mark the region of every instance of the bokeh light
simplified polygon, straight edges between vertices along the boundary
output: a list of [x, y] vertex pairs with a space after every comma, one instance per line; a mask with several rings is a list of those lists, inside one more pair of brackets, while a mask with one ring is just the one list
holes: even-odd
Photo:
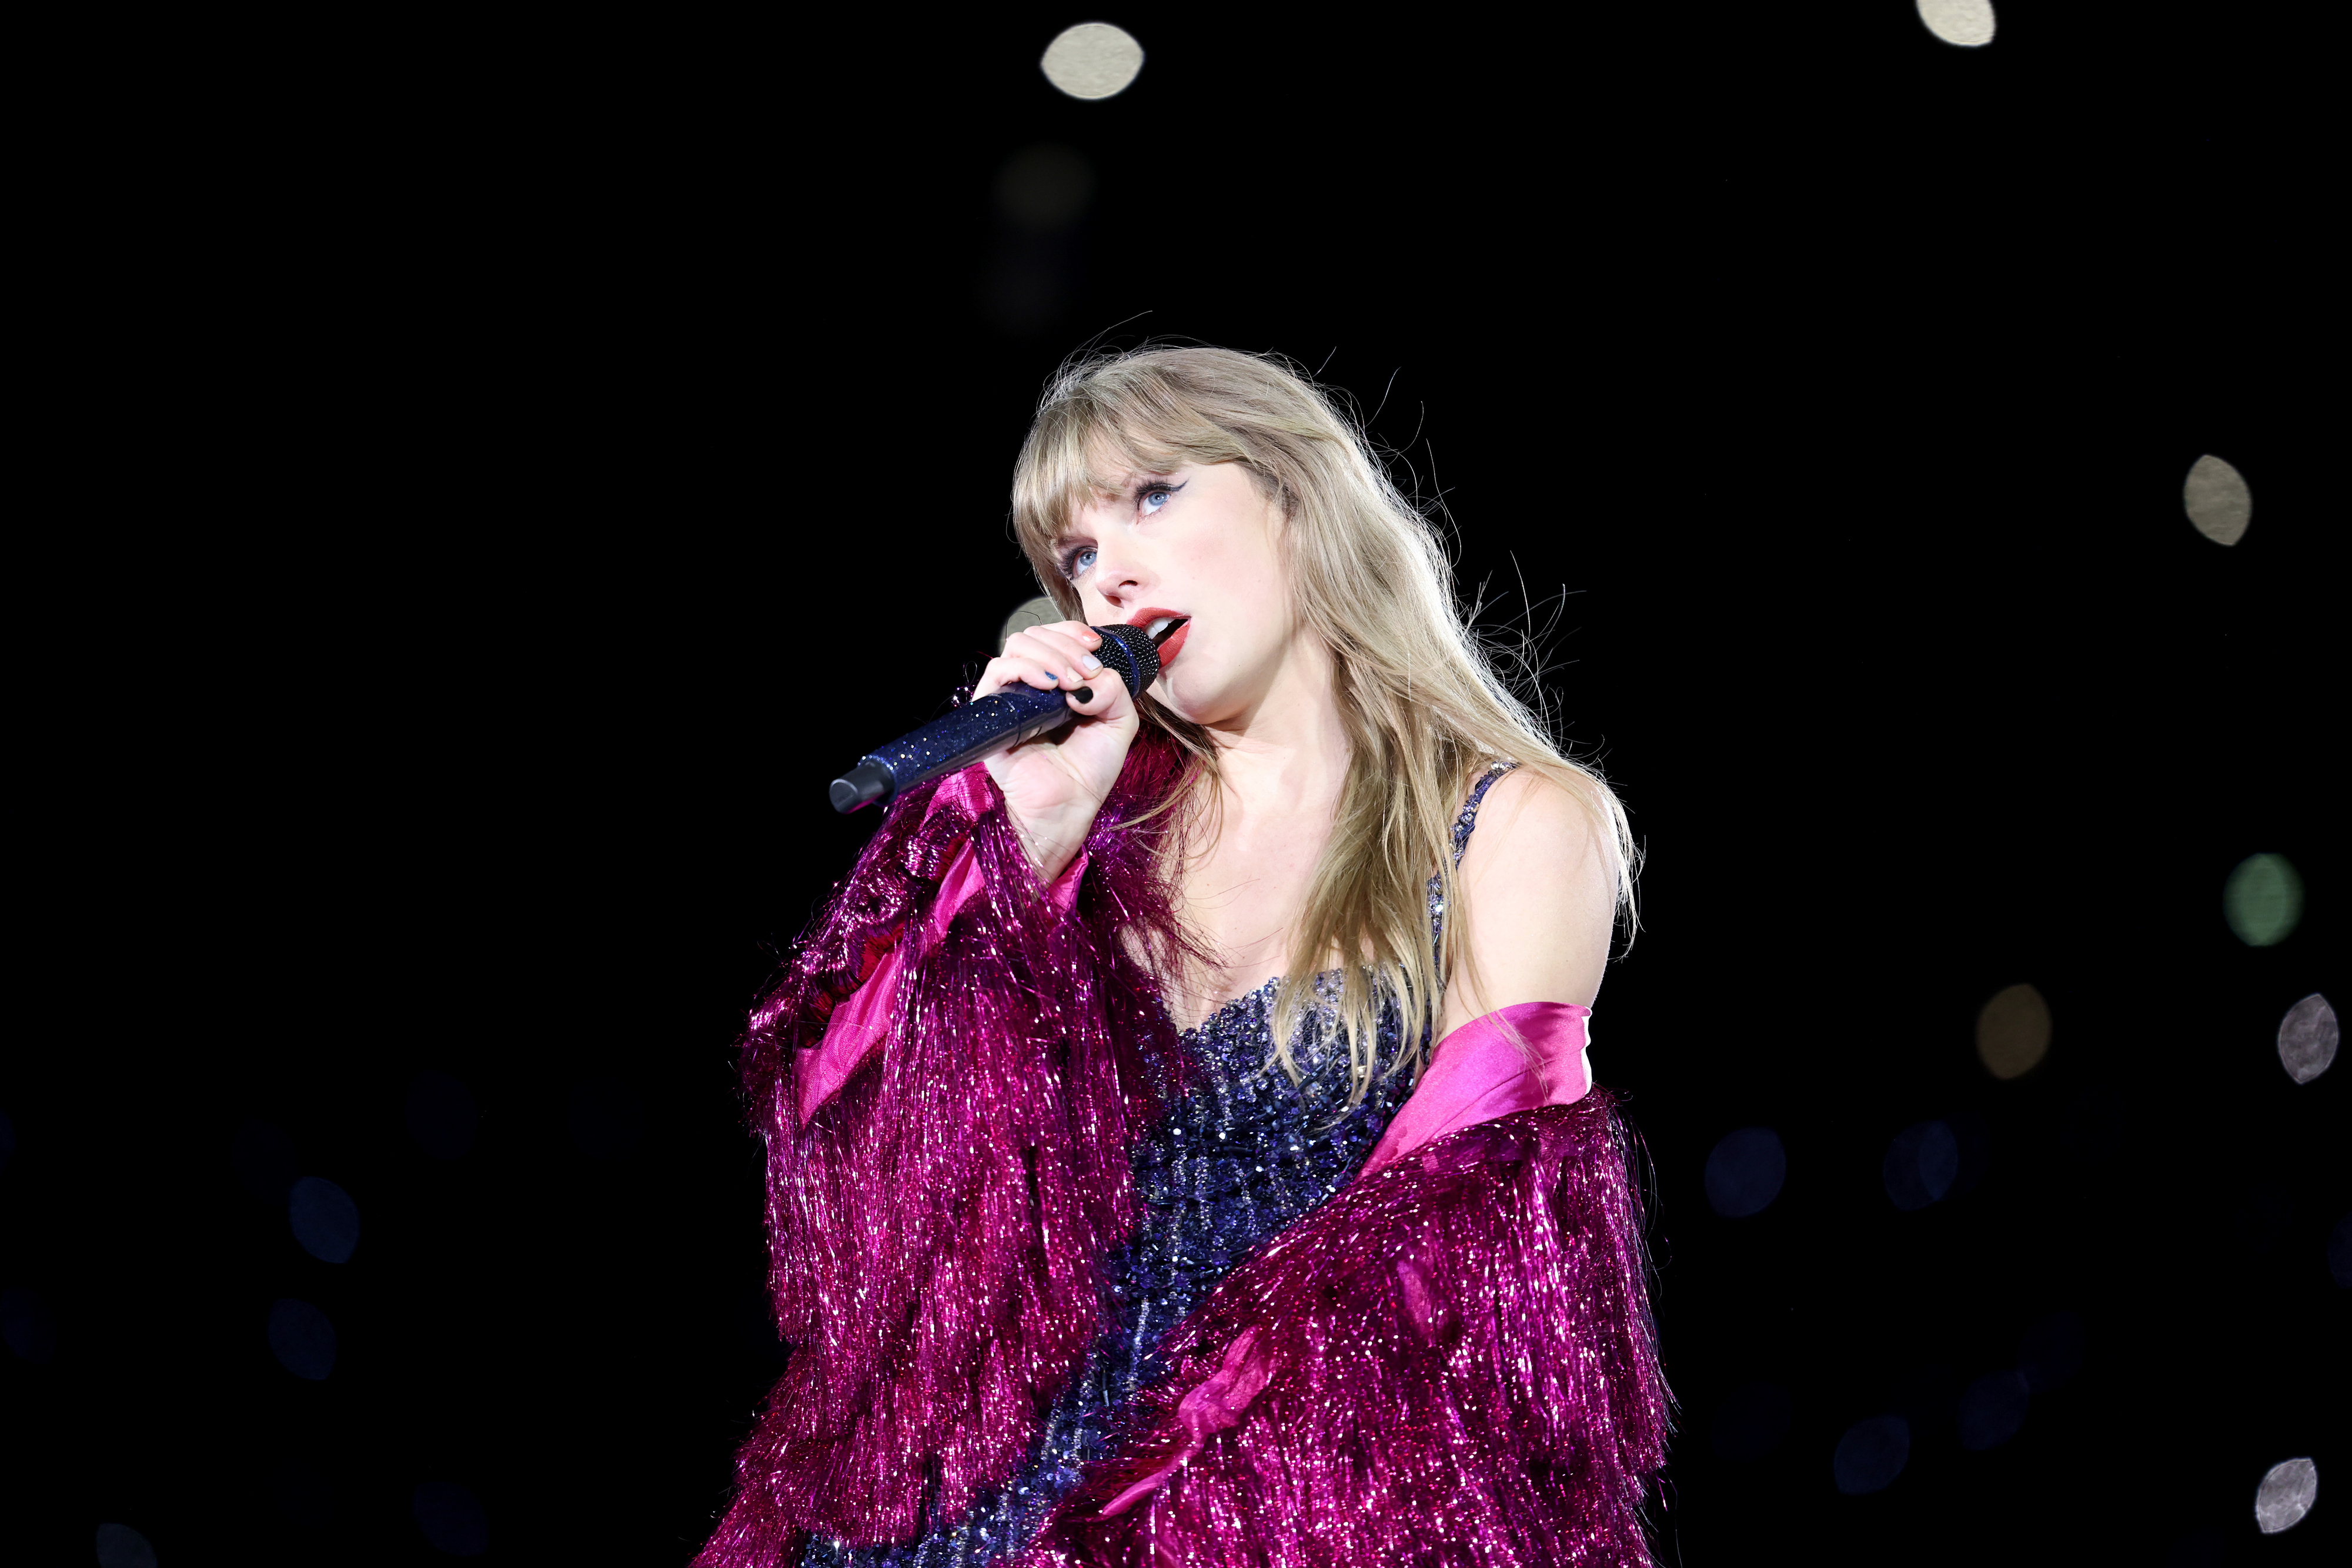
[[2263, 947], [2277, 945], [2293, 933], [2301, 919], [2305, 893], [2300, 876], [2284, 855], [2259, 852], [2242, 861], [2229, 875], [2223, 892], [2224, 915], [2232, 932], [2250, 946]]
[[151, 1542], [142, 1533], [128, 1525], [108, 1521], [98, 1526], [95, 1537], [95, 1557], [100, 1568], [158, 1568], [158, 1556]]
[[2072, 1380], [2082, 1370], [2087, 1348], [2087, 1333], [2080, 1314], [2063, 1310], [2042, 1319], [2027, 1329], [2021, 1340], [2017, 1369], [2032, 1393], [2049, 1393]]
[[1000, 654], [1011, 637], [1033, 626], [1055, 622], [1063, 619], [1061, 612], [1050, 599], [1042, 596], [1024, 601], [1007, 617], [1001, 629], [999, 639]]
[[304, 1176], [293, 1183], [288, 1204], [289, 1222], [296, 1239], [306, 1250], [321, 1260], [339, 1264], [347, 1262], [354, 1253], [360, 1236], [360, 1217], [355, 1201], [340, 1186], [320, 1177]]
[[1790, 1427], [1794, 1406], [1789, 1389], [1778, 1384], [1759, 1381], [1734, 1390], [1718, 1407], [1711, 1428], [1712, 1444], [1717, 1455], [1742, 1463], [1761, 1458], [1778, 1448]]
[[58, 1339], [55, 1322], [45, 1301], [37, 1293], [26, 1287], [10, 1287], [0, 1291], [0, 1336], [17, 1357], [32, 1364], [46, 1364], [56, 1353]]
[[2274, 1465], [2264, 1476], [2258, 1488], [2254, 1506], [2255, 1521], [2263, 1534], [2275, 1534], [2294, 1527], [2306, 1516], [2315, 1502], [2317, 1481], [2316, 1465], [2311, 1458], [2297, 1458]]
[[1977, 1022], [1977, 1051], [1985, 1066], [1998, 1079], [2013, 1080], [2032, 1071], [2046, 1056], [2053, 1030], [2049, 1005], [2033, 985], [2021, 983], [2003, 988], [1983, 1005]]
[[1973, 48], [1990, 43], [1995, 36], [1997, 23], [1990, 0], [1917, 0], [1917, 12], [1929, 31], [1945, 43]]
[[2021, 1428], [2027, 1412], [2030, 1393], [2025, 1376], [2020, 1371], [2005, 1369], [1976, 1378], [1960, 1396], [1958, 1412], [1958, 1437], [1963, 1448], [1979, 1452], [2006, 1441]]
[[1897, 1134], [1890, 1143], [1883, 1163], [1883, 1181], [1889, 1198], [1900, 1210], [1914, 1211], [1939, 1201], [1952, 1190], [1959, 1173], [1959, 1145], [1950, 1126], [1940, 1119], [1915, 1124]]
[[1832, 1454], [1832, 1473], [1838, 1490], [1847, 1495], [1864, 1495], [1885, 1490], [1897, 1479], [1907, 1462], [1910, 1445], [1909, 1424], [1901, 1416], [1885, 1416], [1857, 1421], [1843, 1433]]
[[299, 1173], [299, 1166], [293, 1139], [279, 1127], [262, 1120], [249, 1119], [240, 1124], [232, 1141], [231, 1159], [240, 1183], [258, 1200], [271, 1207], [283, 1207]]
[[635, 1098], [620, 1080], [605, 1076], [583, 1082], [573, 1091], [568, 1122], [576, 1145], [593, 1158], [606, 1160], [620, 1158], [635, 1147], [642, 1135], [642, 1114]]
[[2197, 530], [2213, 542], [2231, 547], [2242, 539], [2250, 526], [2252, 507], [2250, 486], [2230, 463], [2210, 455], [2200, 456], [2190, 468], [2183, 490], [2184, 511]]
[[437, 1158], [453, 1161], [461, 1158], [470, 1147], [478, 1127], [479, 1113], [476, 1100], [463, 1083], [446, 1073], [427, 1070], [417, 1074], [405, 1096], [404, 1115], [409, 1133], [417, 1144]]
[[310, 1302], [286, 1297], [274, 1302], [268, 1317], [267, 1340], [273, 1355], [289, 1373], [310, 1381], [324, 1381], [331, 1374], [336, 1358], [337, 1340], [333, 1325], [324, 1312]]
[[1705, 1166], [1705, 1186], [1709, 1204], [1720, 1216], [1738, 1218], [1759, 1213], [1776, 1198], [1786, 1178], [1787, 1155], [1778, 1134], [1767, 1127], [1748, 1127], [1727, 1134], [1714, 1146]]
[[1092, 100], [1105, 99], [1124, 90], [1138, 76], [1145, 58], [1141, 45], [1122, 28], [1105, 23], [1088, 22], [1067, 28], [1051, 41], [1040, 60], [1041, 69], [1052, 84], [1070, 97]]
[[2326, 1071], [2336, 1058], [2340, 1040], [2339, 1020], [2323, 995], [2315, 993], [2298, 1001], [2284, 1017], [2277, 1035], [2277, 1051], [2283, 1066], [2296, 1084], [2309, 1083]]
[[426, 1540], [440, 1551], [455, 1556], [479, 1556], [488, 1550], [489, 1530], [486, 1512], [478, 1500], [467, 1489], [445, 1480], [427, 1480], [415, 1487], [412, 1500], [413, 1513]]

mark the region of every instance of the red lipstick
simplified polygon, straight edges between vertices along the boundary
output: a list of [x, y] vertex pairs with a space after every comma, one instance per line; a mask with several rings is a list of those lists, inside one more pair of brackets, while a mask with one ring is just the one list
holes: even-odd
[[1188, 634], [1191, 618], [1181, 612], [1155, 606], [1142, 609], [1129, 615], [1127, 624], [1149, 627], [1152, 622], [1164, 620], [1172, 623], [1159, 632], [1155, 640], [1162, 673], [1174, 662]]

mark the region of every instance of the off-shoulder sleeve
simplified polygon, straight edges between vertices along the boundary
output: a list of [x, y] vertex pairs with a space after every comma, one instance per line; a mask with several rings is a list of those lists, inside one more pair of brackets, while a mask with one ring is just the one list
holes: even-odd
[[[1099, 1260], [1133, 1225], [1129, 1163], [1132, 1044], [1120, 1027], [1135, 1011], [1107, 912], [1067, 908], [1081, 875], [1040, 888], [983, 770], [974, 768], [901, 800], [799, 949], [793, 969], [755, 1014], [744, 1044], [746, 1085], [768, 1147], [772, 1287], [790, 1361], [738, 1463], [736, 1497], [698, 1560], [698, 1568], [769, 1568], [795, 1562], [810, 1531], [863, 1543], [909, 1540], [1007, 1479], [1034, 1441], [1040, 1415], [1079, 1363], [1100, 1323]], [[871, 1034], [861, 1041], [832, 1031], [853, 1024]], [[1113, 822], [1089, 841], [1097, 862]]]
[[1444, 1134], [1350, 1186], [1228, 1275], [1166, 1346], [1172, 1375], [1145, 1393], [1121, 1452], [1058, 1506], [1022, 1566], [1170, 1568], [1415, 1563], [1628, 1564], [1650, 1562], [1641, 1512], [1649, 1476], [1662, 1466], [1670, 1408], [1654, 1347], [1628, 1140], [1607, 1091], [1592, 1088], [1571, 1104], [1544, 1103]]

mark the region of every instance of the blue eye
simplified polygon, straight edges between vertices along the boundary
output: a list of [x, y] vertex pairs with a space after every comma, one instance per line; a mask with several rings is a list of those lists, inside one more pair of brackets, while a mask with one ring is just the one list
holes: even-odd
[[1093, 565], [1097, 553], [1094, 547], [1085, 547], [1072, 552], [1064, 560], [1065, 576], [1073, 579], [1081, 575]]

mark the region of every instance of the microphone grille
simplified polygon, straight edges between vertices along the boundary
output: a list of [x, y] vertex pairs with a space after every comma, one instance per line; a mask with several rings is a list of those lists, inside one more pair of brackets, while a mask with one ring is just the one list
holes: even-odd
[[1108, 624], [1093, 628], [1104, 640], [1095, 652], [1099, 660], [1120, 674], [1131, 695], [1139, 695], [1158, 678], [1161, 668], [1158, 649], [1144, 627], [1123, 624]]

